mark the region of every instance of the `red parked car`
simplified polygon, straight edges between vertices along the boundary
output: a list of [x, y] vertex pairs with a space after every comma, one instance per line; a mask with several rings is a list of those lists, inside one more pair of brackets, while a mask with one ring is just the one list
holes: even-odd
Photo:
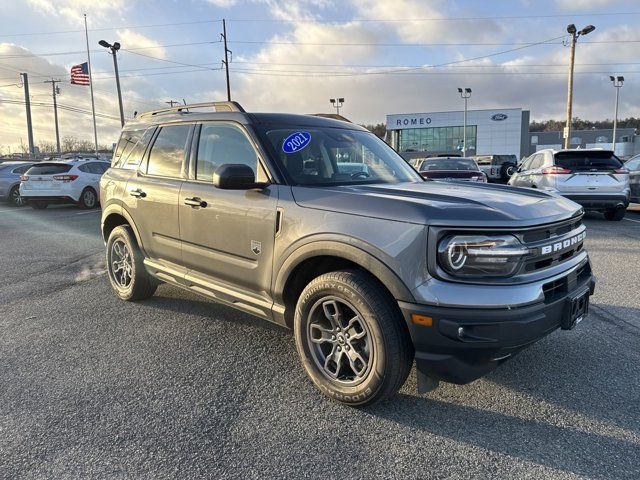
[[475, 161], [471, 158], [459, 157], [433, 157], [422, 160], [416, 167], [421, 176], [426, 179], [445, 181], [462, 181], [487, 182], [487, 177], [479, 168]]

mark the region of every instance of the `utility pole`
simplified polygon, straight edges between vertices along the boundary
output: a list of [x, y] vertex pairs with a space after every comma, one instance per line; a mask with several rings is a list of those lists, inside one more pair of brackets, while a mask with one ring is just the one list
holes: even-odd
[[346, 100], [342, 97], [338, 97], [340, 98], [333, 98], [329, 99], [330, 103], [336, 108], [337, 115], [339, 115], [339, 111], [340, 109], [343, 105], [345, 101]]
[[610, 80], [613, 82], [613, 86], [616, 88], [615, 103], [615, 109], [613, 129], [613, 137], [612, 142], [613, 146], [612, 149], [615, 155], [616, 140], [617, 130], [618, 108], [619, 98], [619, 93], [624, 81], [624, 76], [610, 76]]
[[170, 105], [170, 107], [174, 107], [173, 106], [178, 104], [181, 102], [171, 100], [169, 101], [163, 102]]
[[60, 88], [56, 86], [56, 82], [57, 83], [61, 82], [61, 80], [56, 80], [52, 79], [43, 82], [46, 83], [51, 83], [52, 87], [52, 92], [54, 112], [54, 117], [56, 138], [57, 152], [59, 155], [61, 152], [60, 140], [59, 131], [58, 117], [57, 110], [57, 96], [60, 92]]
[[233, 52], [228, 49], [227, 44], [227, 40], [226, 23], [224, 18], [222, 21], [223, 27], [223, 31], [222, 36], [224, 43], [224, 58], [223, 63], [225, 67], [226, 75], [227, 101], [231, 101], [230, 81], [229, 74], [229, 63], [228, 54]]
[[566, 110], [566, 125], [563, 133], [564, 139], [564, 149], [570, 148], [572, 114], [573, 87], [574, 66], [575, 56], [575, 48], [578, 37], [592, 32], [596, 28], [592, 25], [589, 25], [578, 31], [573, 23], [567, 26], [567, 31], [570, 35], [570, 53], [568, 83], [567, 105]]
[[25, 98], [26, 113], [28, 137], [29, 149], [29, 156], [32, 157], [35, 152], [32, 125], [32, 121], [30, 103], [29, 86], [27, 73], [21, 73], [23, 83]]
[[466, 87], [464, 88], [458, 88], [459, 93], [464, 100], [464, 109], [463, 132], [463, 146], [462, 153], [463, 157], [466, 156], [467, 146], [466, 129], [467, 131], [467, 106], [468, 98], [470, 98], [472, 92], [471, 88]]

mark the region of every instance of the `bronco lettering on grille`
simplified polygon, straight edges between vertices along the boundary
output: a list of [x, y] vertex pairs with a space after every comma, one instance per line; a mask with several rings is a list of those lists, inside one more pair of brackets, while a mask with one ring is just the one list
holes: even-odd
[[547, 245], [541, 247], [540, 253], [543, 255], [547, 254], [554, 253], [567, 249], [576, 245], [584, 240], [586, 236], [586, 231], [579, 234], [559, 242]]

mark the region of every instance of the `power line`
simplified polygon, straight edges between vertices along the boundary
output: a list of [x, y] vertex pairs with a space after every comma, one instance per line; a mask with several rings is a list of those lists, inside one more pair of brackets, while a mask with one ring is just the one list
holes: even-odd
[[[426, 22], [496, 20], [520, 20], [540, 18], [570, 18], [593, 17], [630, 16], [640, 15], [640, 11], [625, 12], [577, 13], [535, 15], [478, 16], [439, 17], [382, 19], [358, 18], [346, 19], [341, 22], [322, 22], [305, 20], [252, 18], [243, 18], [229, 19], [230, 22], [247, 23], [288, 23], [329, 24], [327, 25], [349, 22], [376, 23], [411, 22]], [[190, 21], [135, 25], [122, 25], [91, 28], [89, 32], [111, 31], [119, 29], [138, 29], [214, 23], [220, 23], [222, 19], [206, 19]], [[59, 30], [57, 31], [23, 32], [3, 34], [0, 37], [13, 37], [67, 34], [76, 33], [83, 33], [85, 30]]]
[[[402, 43], [398, 42], [394, 43], [366, 42], [306, 42], [284, 41], [258, 40], [235, 40], [228, 43], [237, 44], [256, 44], [279, 45], [314, 46], [358, 47], [363, 46], [392, 47], [449, 47], [472, 46], [527, 46], [532, 44], [527, 42], [495, 43], [469, 42], [465, 43], [452, 42], [442, 43]], [[580, 43], [601, 44], [640, 43], [640, 39], [633, 39], [629, 40], [613, 40], [591, 41], [585, 41]], [[545, 42], [545, 44], [552, 45], [561, 45], [562, 42], [553, 43]], [[555, 38], [558, 39], [564, 38], [564, 36]]]

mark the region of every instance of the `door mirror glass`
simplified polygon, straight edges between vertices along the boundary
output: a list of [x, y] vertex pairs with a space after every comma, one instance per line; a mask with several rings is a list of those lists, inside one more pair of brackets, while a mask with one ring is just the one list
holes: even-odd
[[246, 164], [223, 164], [216, 168], [213, 174], [213, 182], [214, 186], [221, 189], [240, 190], [247, 190], [263, 186], [256, 184], [254, 170]]

